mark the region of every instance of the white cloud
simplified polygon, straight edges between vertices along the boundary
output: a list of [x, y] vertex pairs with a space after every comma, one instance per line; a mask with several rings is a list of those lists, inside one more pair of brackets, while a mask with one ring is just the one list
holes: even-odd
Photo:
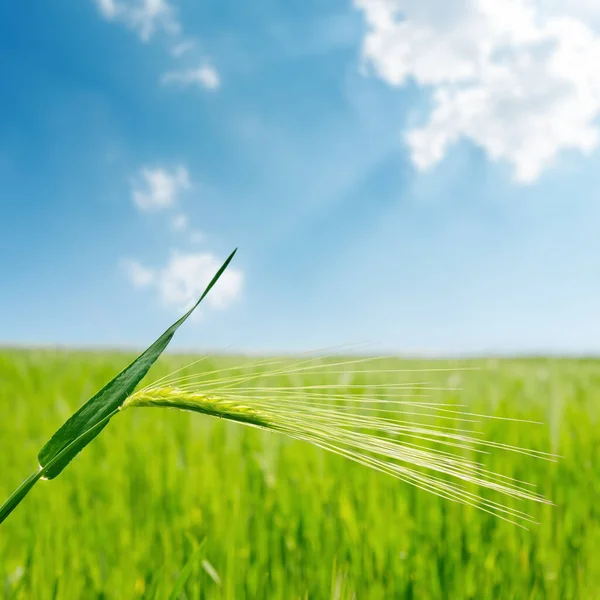
[[187, 40], [178, 43], [173, 46], [170, 51], [172, 56], [178, 58], [189, 52], [194, 48], [196, 44], [193, 40]]
[[402, 86], [411, 81], [432, 90], [433, 106], [427, 122], [407, 132], [406, 139], [417, 168], [427, 169], [442, 159], [451, 144], [462, 138], [468, 139], [484, 149], [492, 160], [503, 160], [512, 165], [517, 179], [523, 182], [532, 182], [554, 162], [561, 151], [574, 149], [586, 154], [597, 148], [600, 138], [597, 122], [600, 109], [600, 3], [582, 0], [567, 3], [554, 0], [462, 0], [454, 2], [443, 0], [354, 0], [363, 11], [368, 27], [363, 46], [364, 59], [381, 79], [393, 86]]
[[[167, 306], [182, 310], [189, 308], [199, 297], [222, 264], [212, 253], [186, 253], [178, 251], [172, 251], [170, 259], [164, 267], [155, 269], [146, 267], [135, 260], [122, 261], [127, 273], [134, 286], [154, 289], [163, 303]], [[243, 284], [243, 273], [239, 270], [229, 266], [204, 301], [208, 306], [217, 309], [224, 309], [241, 295]]]
[[187, 216], [183, 214], [179, 214], [174, 216], [171, 222], [171, 227], [173, 231], [178, 232], [183, 232], [188, 228], [189, 224], [189, 220]]
[[114, 0], [97, 0], [97, 4], [100, 11], [103, 16], [109, 20], [115, 18], [118, 12], [117, 6]]
[[[122, 23], [131, 29], [137, 32], [142, 41], [147, 42], [152, 38], [157, 31], [163, 31], [171, 36], [167, 43], [165, 48], [171, 56], [177, 59], [192, 51], [196, 45], [196, 41], [187, 37], [183, 32], [181, 25], [176, 16], [175, 11], [169, 0], [94, 0], [101, 15], [107, 20]], [[217, 70], [207, 62], [195, 68], [175, 69], [162, 74], [161, 81], [163, 85], [177, 85], [181, 87], [196, 85], [209, 90], [217, 90], [221, 84], [221, 79]]]
[[120, 262], [123, 269], [124, 269], [133, 285], [137, 288], [143, 288], [148, 286], [153, 283], [155, 276], [154, 272], [140, 264], [136, 259], [125, 259]]
[[142, 168], [138, 176], [132, 179], [132, 195], [134, 203], [142, 210], [160, 210], [174, 206], [181, 192], [190, 188], [191, 186], [187, 169], [181, 165], [171, 170], [163, 168]]
[[198, 230], [192, 230], [189, 234], [189, 238], [190, 242], [194, 244], [198, 244], [204, 241], [205, 237], [204, 233]]
[[156, 31], [161, 30], [173, 35], [179, 34], [180, 26], [174, 14], [174, 10], [167, 0], [96, 0], [96, 4], [104, 18], [121, 22], [138, 33], [142, 41], [149, 41]]
[[174, 71], [170, 71], [164, 74], [161, 78], [161, 82], [165, 85], [173, 84], [182, 86], [197, 85], [210, 90], [214, 90], [218, 88], [221, 82], [220, 77], [215, 68], [207, 64], [197, 68]]

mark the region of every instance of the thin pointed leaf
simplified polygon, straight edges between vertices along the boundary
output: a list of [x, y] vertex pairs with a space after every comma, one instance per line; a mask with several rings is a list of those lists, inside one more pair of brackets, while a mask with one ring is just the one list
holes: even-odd
[[15, 491], [0, 508], [0, 523], [2, 523], [23, 499], [34, 485], [43, 476], [40, 470], [26, 479]]
[[176, 581], [172, 591], [169, 597], [169, 600], [178, 600], [182, 592], [184, 587], [192, 573], [193, 569], [198, 558], [203, 551], [205, 543], [205, 538], [200, 544], [198, 548], [195, 549], [191, 556], [182, 569]]
[[191, 314], [218, 280], [229, 264], [235, 254], [236, 248], [217, 272], [195, 305], [182, 317], [164, 332], [153, 344], [96, 394], [61, 426], [39, 452], [38, 461], [41, 467], [46, 467], [44, 475], [48, 480], [58, 476], [67, 465], [93, 438], [97, 436], [110, 419], [106, 420], [102, 426], [94, 430], [93, 435], [87, 439], [85, 444], [73, 447], [73, 451], [65, 454], [58, 461], [54, 461], [63, 450], [87, 431], [93, 428], [119, 408], [135, 388], [168, 345], [176, 331]]
[[7, 500], [0, 508], [0, 524], [3, 522], [23, 499], [40, 478], [49, 478], [45, 475], [51, 471], [55, 464], [58, 464], [70, 457], [74, 457], [78, 453], [87, 445], [119, 410], [117, 409], [99, 422], [72, 441], [51, 460], [47, 464], [44, 468], [41, 468], [22, 483], [19, 487]]

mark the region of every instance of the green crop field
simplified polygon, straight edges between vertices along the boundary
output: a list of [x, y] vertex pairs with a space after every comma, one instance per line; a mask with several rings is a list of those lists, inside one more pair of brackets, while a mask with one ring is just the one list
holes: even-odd
[[[462, 390], [431, 391], [436, 400], [466, 405], [469, 412], [542, 421], [541, 425], [486, 419], [466, 425], [478, 429], [486, 439], [559, 454], [557, 463], [499, 450], [481, 457], [488, 468], [533, 484], [556, 505], [518, 504], [540, 523], [526, 530], [476, 509], [440, 498], [309, 444], [211, 417], [172, 410], [127, 410], [115, 420], [55, 481], [42, 481], [0, 527], [0, 590], [5, 598], [39, 599], [52, 598], [206, 598], [251, 599], [258, 598], [455, 599], [598, 599], [600, 589], [600, 360], [551, 360], [405, 361], [389, 359], [386, 364], [394, 369], [455, 368], [426, 374], [427, 382]], [[115, 353], [0, 350], [0, 503], [35, 469], [38, 450], [65, 419], [133, 358]], [[192, 361], [193, 357], [164, 356], [149, 375], [154, 379]], [[378, 381], [423, 380], [424, 374], [403, 372], [373, 375]], [[198, 368], [216, 369], [238, 364], [241, 358], [218, 357], [205, 360]], [[294, 386], [314, 385], [315, 375], [294, 375]], [[365, 373], [347, 392], [359, 394], [370, 378]], [[477, 371], [457, 370], [475, 366]]]

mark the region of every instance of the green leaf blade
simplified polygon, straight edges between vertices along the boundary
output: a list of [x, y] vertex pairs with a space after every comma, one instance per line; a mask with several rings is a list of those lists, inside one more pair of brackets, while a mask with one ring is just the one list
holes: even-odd
[[6, 519], [42, 476], [41, 471], [38, 471], [26, 479], [13, 493], [0, 508], [0, 524]]
[[[163, 333], [155, 342], [89, 400], [61, 426], [39, 452], [38, 457], [39, 466], [45, 469], [44, 478], [54, 479], [82, 449], [98, 435], [153, 365], [166, 348], [176, 332], [202, 301], [221, 276], [235, 255], [237, 248], [230, 255], [217, 272], [195, 305], [184, 315]], [[86, 437], [86, 444], [76, 448], [73, 452], [65, 453], [57, 460], [62, 451], [74, 441], [92, 429], [92, 434]]]
[[[40, 451], [38, 455], [38, 462], [41, 467], [45, 467], [71, 442], [84, 432], [92, 428], [117, 409], [124, 402], [167, 346], [174, 334], [166, 335], [166, 331], [154, 344], [96, 394], [67, 420], [53, 435]], [[46, 474], [46, 478], [54, 479], [75, 456], [71, 456], [68, 460], [64, 460], [52, 467]], [[95, 438], [101, 431], [103, 427], [95, 431]]]

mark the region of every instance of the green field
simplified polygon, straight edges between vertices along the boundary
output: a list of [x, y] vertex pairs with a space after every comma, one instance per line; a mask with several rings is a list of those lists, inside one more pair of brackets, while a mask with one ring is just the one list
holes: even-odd
[[[310, 445], [209, 417], [175, 411], [151, 409], [129, 410], [115, 420], [56, 480], [40, 483], [0, 528], [0, 589], [5, 598], [229, 598], [301, 598], [530, 599], [600, 599], [600, 361], [530, 359], [462, 361], [387, 361], [397, 369], [478, 366], [479, 371], [433, 372], [426, 380], [462, 390], [434, 392], [436, 398], [463, 403], [476, 412], [544, 421], [542, 426], [487, 419], [476, 426], [489, 439], [561, 454], [556, 464], [501, 451], [483, 457], [487, 467], [532, 483], [556, 506], [533, 504], [524, 507], [541, 523], [525, 530], [470, 507], [446, 501]], [[0, 502], [35, 468], [37, 451], [62, 422], [133, 357], [103, 353], [0, 350]], [[158, 377], [190, 361], [190, 357], [167, 356], [161, 359], [150, 375]], [[200, 368], [213, 369], [235, 364], [241, 359], [223, 357], [204, 360]], [[385, 374], [385, 378], [412, 380], [414, 373]], [[294, 376], [295, 385], [311, 385], [311, 376]]]

